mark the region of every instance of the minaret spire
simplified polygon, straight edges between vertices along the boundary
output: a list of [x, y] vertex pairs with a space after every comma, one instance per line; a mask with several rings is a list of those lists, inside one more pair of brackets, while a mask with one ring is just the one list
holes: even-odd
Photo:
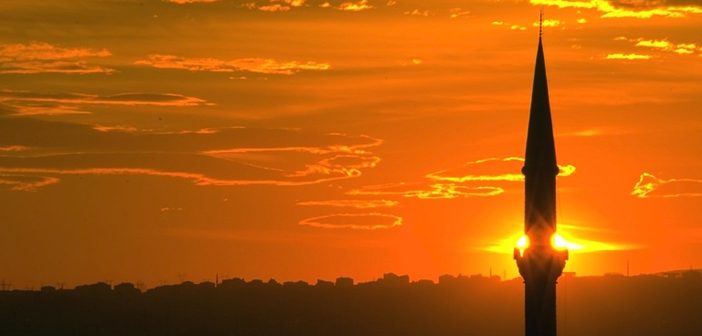
[[[558, 167], [556, 161], [555, 144], [552, 126], [548, 85], [541, 32], [539, 36], [533, 81], [525, 160], [522, 172], [525, 176], [525, 232], [531, 239], [531, 244], [549, 245], [551, 236], [556, 231], [556, 184], [555, 179], [558, 172]], [[541, 12], [540, 19], [544, 18]]]
[[556, 233], [556, 179], [559, 169], [556, 161], [555, 144], [552, 123], [542, 38], [543, 30], [543, 9], [540, 13], [539, 36], [533, 82], [524, 167], [522, 169], [525, 181], [525, 207], [524, 230], [530, 245], [524, 250], [515, 249], [514, 256], [525, 284], [525, 336], [556, 336], [556, 280], [561, 274], [568, 258], [568, 251], [554, 248], [551, 241]]

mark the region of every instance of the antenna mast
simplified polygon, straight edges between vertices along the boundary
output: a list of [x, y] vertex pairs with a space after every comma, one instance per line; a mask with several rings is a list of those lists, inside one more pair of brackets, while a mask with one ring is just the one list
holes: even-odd
[[544, 10], [542, 7], [540, 11], [539, 22], [539, 36], [540, 40], [543, 34], [543, 22]]

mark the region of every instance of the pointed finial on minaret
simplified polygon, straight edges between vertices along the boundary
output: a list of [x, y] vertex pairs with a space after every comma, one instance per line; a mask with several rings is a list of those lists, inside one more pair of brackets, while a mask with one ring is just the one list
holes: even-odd
[[540, 11], [539, 24], [539, 36], [540, 40], [543, 34], [543, 22], [544, 10], [542, 7]]

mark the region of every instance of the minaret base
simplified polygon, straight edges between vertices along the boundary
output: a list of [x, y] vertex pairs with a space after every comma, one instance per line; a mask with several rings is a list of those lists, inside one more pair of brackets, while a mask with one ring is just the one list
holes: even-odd
[[536, 246], [528, 248], [522, 253], [519, 249], [515, 249], [514, 257], [517, 263], [520, 273], [524, 280], [525, 286], [525, 336], [556, 336], [557, 332], [556, 325], [556, 288], [557, 278], [562, 274], [568, 255], [568, 250], [555, 250], [550, 247], [541, 247]]

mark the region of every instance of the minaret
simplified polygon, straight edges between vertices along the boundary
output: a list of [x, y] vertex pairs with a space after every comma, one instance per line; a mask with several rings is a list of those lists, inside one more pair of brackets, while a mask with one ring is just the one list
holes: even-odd
[[548, 89], [542, 40], [542, 32], [540, 27], [533, 86], [524, 166], [521, 171], [525, 177], [525, 233], [529, 243], [525, 250], [515, 249], [514, 256], [525, 284], [525, 336], [556, 336], [556, 281], [563, 271], [569, 251], [556, 249], [552, 244], [553, 237], [556, 232], [556, 177], [559, 171], [556, 161], [555, 148], [550, 109]]

